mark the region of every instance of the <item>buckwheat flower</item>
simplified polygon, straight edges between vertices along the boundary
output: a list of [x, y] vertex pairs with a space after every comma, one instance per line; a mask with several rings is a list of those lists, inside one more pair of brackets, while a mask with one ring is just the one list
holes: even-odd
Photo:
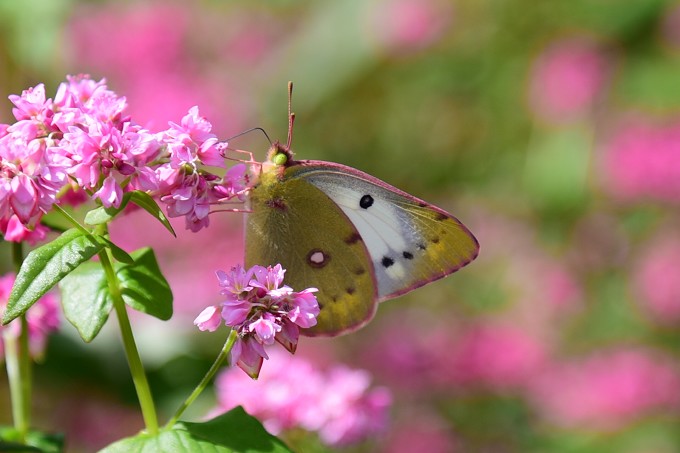
[[223, 322], [219, 306], [208, 306], [198, 315], [194, 321], [194, 324], [202, 331], [215, 331], [219, 326]]
[[530, 397], [539, 413], [546, 419], [561, 427], [570, 428], [585, 428], [591, 431], [612, 431], [620, 429], [647, 416], [675, 413], [680, 402], [680, 373], [675, 359], [655, 350], [633, 349], [616, 349], [597, 352], [588, 357], [557, 364], [540, 375], [535, 381]]
[[334, 366], [326, 370], [320, 369], [306, 359], [272, 351], [270, 367], [263, 371], [258, 380], [253, 382], [233, 369], [224, 370], [216, 379], [216, 387], [219, 410], [227, 410], [240, 405], [250, 414], [260, 419], [267, 430], [274, 435], [279, 435], [288, 430], [303, 429], [317, 433], [323, 443], [330, 446], [344, 446], [357, 443], [384, 432], [389, 424], [388, 415], [392, 397], [387, 389], [371, 387], [371, 378], [367, 372], [340, 366]]
[[241, 265], [235, 265], [229, 273], [219, 270], [216, 273], [220, 286], [225, 289], [220, 294], [227, 294], [240, 295], [249, 291], [253, 288], [250, 284], [253, 276], [253, 269], [251, 269], [246, 271]]
[[273, 267], [254, 266], [253, 271], [255, 279], [251, 280], [250, 284], [254, 287], [260, 288], [269, 291], [278, 290], [284, 278], [285, 271], [279, 263]]
[[35, 224], [30, 228], [23, 224], [15, 214], [6, 219], [0, 218], [0, 232], [3, 232], [4, 238], [5, 240], [13, 242], [23, 242], [25, 241], [32, 245], [42, 241], [45, 239], [49, 229], [39, 223], [39, 219], [36, 220]]
[[320, 309], [314, 293], [317, 288], [309, 288], [297, 293], [291, 288], [282, 284], [285, 271], [280, 264], [266, 267], [256, 265], [247, 270], [240, 266], [236, 266], [228, 273], [220, 270], [216, 274], [225, 299], [220, 305], [206, 308], [193, 322], [202, 330], [215, 331], [221, 322], [237, 331], [238, 337], [230, 353], [231, 363], [237, 365], [253, 378], [257, 378], [263, 359], [268, 358], [265, 348], [277, 342], [290, 352], [294, 354], [299, 337], [299, 329], [314, 326]]
[[[26, 313], [28, 327], [29, 347], [30, 352], [33, 357], [39, 357], [44, 353], [47, 337], [50, 333], [55, 331], [59, 328], [60, 320], [58, 315], [59, 311], [59, 304], [57, 298], [53, 294], [48, 293], [36, 302]], [[4, 312], [15, 278], [14, 274], [6, 274], [0, 277], [0, 312]], [[4, 353], [4, 339], [11, 337], [18, 337], [21, 331], [21, 323], [18, 319], [5, 326], [0, 327], [2, 334], [0, 338], [0, 351]]]

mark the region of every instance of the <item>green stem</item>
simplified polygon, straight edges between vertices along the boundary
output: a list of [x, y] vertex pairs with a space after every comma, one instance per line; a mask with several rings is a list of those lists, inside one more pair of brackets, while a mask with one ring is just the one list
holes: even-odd
[[119, 283], [112, 265], [108, 249], [104, 249], [98, 255], [105, 272], [107, 279], [110, 293], [118, 320], [126, 356], [139, 401], [146, 428], [147, 433], [154, 435], [158, 434], [158, 424], [157, 417], [150, 389], [142, 363], [136, 345], [120, 288]]
[[58, 205], [54, 203], [53, 209], [58, 212], [63, 216], [76, 228], [88, 236], [92, 236], [90, 231], [81, 224], [72, 216], [66, 211]]
[[232, 330], [216, 359], [206, 374], [194, 390], [178, 409], [172, 418], [167, 423], [164, 428], [168, 429], [171, 428], [179, 419], [183, 413], [195, 400], [208, 385], [222, 365], [224, 361], [228, 356], [238, 336], [235, 330]]
[[[155, 436], [158, 432], [158, 420], [151, 392], [135, 341], [117, 277], [114, 270], [108, 249], [103, 249], [98, 255], [107, 279], [109, 291], [118, 320], [125, 352], [139, 401], [146, 428], [147, 433]], [[73, 225], [88, 236], [92, 237], [90, 231], [82, 225], [67, 212], [56, 204], [52, 206]], [[106, 234], [106, 225], [98, 225], [98, 233]]]
[[[20, 442], [25, 443], [30, 426], [31, 399], [32, 387], [31, 364], [28, 336], [28, 325], [25, 313], [18, 321], [21, 325], [18, 338], [14, 335], [13, 329], [9, 328], [4, 329], [3, 336], [5, 344], [5, 356], [10, 392], [13, 421]], [[12, 249], [13, 261], [17, 274], [23, 261], [23, 249], [21, 243], [14, 242]]]

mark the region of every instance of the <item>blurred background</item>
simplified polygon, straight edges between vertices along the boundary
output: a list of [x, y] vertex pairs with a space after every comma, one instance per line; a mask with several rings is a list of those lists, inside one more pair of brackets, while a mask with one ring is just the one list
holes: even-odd
[[[259, 125], [274, 138], [286, 138], [286, 81], [295, 81], [293, 108], [297, 115], [293, 146], [298, 158], [330, 160], [356, 167], [452, 212], [475, 233], [481, 244], [480, 258], [457, 274], [381, 306], [374, 321], [358, 333], [335, 339], [302, 339], [298, 352], [323, 367], [339, 362], [371, 372], [373, 385], [389, 388], [393, 398], [390, 429], [364, 443], [335, 450], [351, 452], [579, 452], [668, 453], [680, 451], [680, 7], [678, 2], [658, 0], [453, 0], [235, 1], [161, 2], [0, 0], [0, 91], [2, 98], [44, 81], [51, 97], [66, 74], [89, 73], [129, 100], [129, 113], [139, 122], [159, 131], [197, 104], [222, 140]], [[112, 236], [129, 250], [146, 245], [154, 247], [175, 295], [175, 316], [167, 324], [141, 315], [132, 320], [158, 405], [166, 418], [199, 380], [219, 350], [227, 332], [201, 333], [191, 323], [204, 306], [221, 301], [213, 272], [242, 261], [242, 218], [237, 214], [214, 214], [209, 228], [193, 235], [177, 222], [178, 240], [142, 215], [131, 214], [112, 225]], [[92, 451], [143, 426], [118, 335], [111, 322], [91, 345], [84, 344], [66, 321], [51, 339], [42, 363], [36, 367], [35, 426], [67, 434], [70, 451]], [[269, 142], [254, 132], [230, 142], [263, 158]], [[215, 407], [215, 393], [208, 390], [186, 416], [197, 420]], [[317, 439], [297, 433], [295, 443], [300, 451], [326, 451]], [[0, 424], [11, 423], [5, 377], [0, 383]], [[10, 101], [0, 106], [0, 122], [12, 122]], [[0, 262], [3, 272], [11, 270], [8, 257]], [[10, 247], [0, 243], [5, 258]]]

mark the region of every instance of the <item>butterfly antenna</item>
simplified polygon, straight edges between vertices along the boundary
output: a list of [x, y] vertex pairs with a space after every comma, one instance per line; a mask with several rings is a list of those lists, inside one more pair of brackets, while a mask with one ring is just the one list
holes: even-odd
[[227, 142], [232, 140], [238, 137], [245, 135], [254, 131], [258, 131], [262, 132], [270, 144], [271, 146], [272, 142], [270, 138], [264, 129], [260, 127], [255, 127], [246, 130], [240, 133], [226, 139]]
[[294, 126], [295, 114], [291, 112], [292, 101], [292, 95], [293, 85], [292, 81], [289, 81], [288, 84], [288, 132], [286, 150], [290, 150], [292, 142], [293, 124]]

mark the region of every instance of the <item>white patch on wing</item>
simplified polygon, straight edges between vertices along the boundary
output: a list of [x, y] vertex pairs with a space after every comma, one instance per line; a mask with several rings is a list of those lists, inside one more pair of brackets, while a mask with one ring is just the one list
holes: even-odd
[[[361, 236], [373, 262], [377, 280], [379, 296], [390, 294], [402, 289], [409, 284], [409, 271], [403, 260], [403, 252], [413, 250], [415, 241], [413, 225], [408, 224], [408, 217], [399, 214], [399, 208], [387, 199], [389, 192], [382, 188], [356, 178], [339, 174], [328, 173], [309, 175], [308, 180], [321, 190], [335, 202], [354, 225]], [[368, 209], [360, 207], [360, 200], [365, 195], [370, 195], [374, 202]], [[388, 257], [392, 263], [386, 266], [382, 261]], [[412, 263], [405, 262], [411, 267]]]

